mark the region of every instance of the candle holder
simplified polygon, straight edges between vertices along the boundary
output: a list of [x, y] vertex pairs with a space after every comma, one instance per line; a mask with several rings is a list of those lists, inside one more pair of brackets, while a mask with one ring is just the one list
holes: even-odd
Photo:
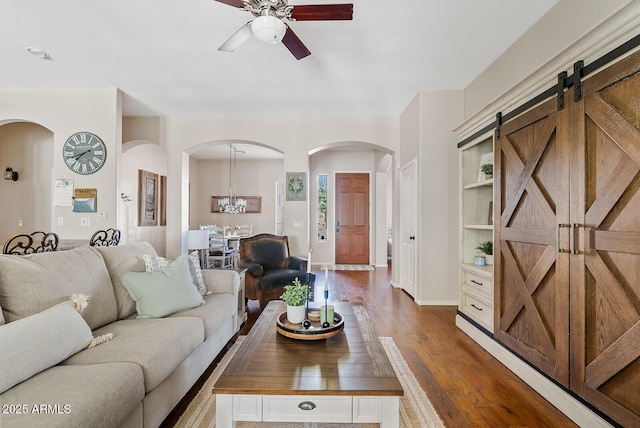
[[[305, 318], [303, 321], [302, 325], [305, 330], [309, 329], [311, 325], [311, 321], [309, 319], [309, 299], [312, 292], [312, 290], [309, 290], [307, 294], [306, 303], [305, 314]], [[306, 277], [307, 287], [310, 288], [311, 278], [311, 273], [307, 271]]]
[[324, 292], [325, 306], [324, 304], [325, 316], [325, 320], [322, 324], [323, 329], [324, 328], [328, 328], [331, 325], [328, 320], [328, 297], [329, 293], [327, 289], [325, 289]]

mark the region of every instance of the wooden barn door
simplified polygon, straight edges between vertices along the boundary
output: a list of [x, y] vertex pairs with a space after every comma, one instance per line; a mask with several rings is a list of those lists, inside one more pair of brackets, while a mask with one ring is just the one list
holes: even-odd
[[550, 101], [504, 124], [496, 141], [495, 172], [494, 178], [496, 207], [497, 211], [494, 215], [501, 222], [496, 229], [495, 250], [495, 334], [500, 341], [562, 384], [568, 387], [569, 257], [569, 229], [565, 227], [569, 220], [569, 159], [564, 135], [567, 131], [567, 111], [556, 112], [556, 100]]
[[[636, 54], [587, 79], [583, 84], [584, 98], [577, 106], [575, 136], [571, 171], [576, 180], [572, 188], [572, 223], [577, 233], [577, 254], [572, 255], [571, 276], [572, 319], [571, 342], [572, 389], [624, 426], [640, 426], [640, 54]], [[584, 190], [577, 187], [580, 182], [584, 183]]]

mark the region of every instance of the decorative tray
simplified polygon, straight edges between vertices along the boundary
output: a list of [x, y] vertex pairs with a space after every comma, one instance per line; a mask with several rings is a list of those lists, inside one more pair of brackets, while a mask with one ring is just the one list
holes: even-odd
[[344, 328], [344, 321], [342, 316], [338, 313], [334, 313], [334, 323], [328, 327], [324, 328], [321, 325], [319, 320], [313, 320], [310, 316], [311, 326], [305, 330], [302, 324], [291, 324], [287, 319], [287, 315], [286, 311], [278, 316], [276, 324], [277, 331], [282, 335], [290, 338], [302, 340], [319, 340], [331, 337], [341, 332]]

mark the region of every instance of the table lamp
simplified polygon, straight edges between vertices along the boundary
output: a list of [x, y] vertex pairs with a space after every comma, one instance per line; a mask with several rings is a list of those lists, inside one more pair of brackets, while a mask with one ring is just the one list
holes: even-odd
[[198, 250], [200, 257], [200, 265], [202, 269], [207, 268], [205, 261], [205, 257], [202, 251], [208, 250], [209, 246], [209, 231], [205, 229], [206, 230], [187, 230], [187, 244], [189, 249], [194, 250]]

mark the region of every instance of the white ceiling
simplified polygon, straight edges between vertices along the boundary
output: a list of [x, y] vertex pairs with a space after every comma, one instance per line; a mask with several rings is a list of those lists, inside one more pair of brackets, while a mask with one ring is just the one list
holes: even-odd
[[[313, 54], [298, 62], [283, 45], [265, 45], [252, 37], [233, 53], [218, 52], [217, 48], [240, 27], [252, 18], [251, 13], [211, 0], [1, 0], [0, 5], [0, 87], [119, 87], [124, 93], [124, 112], [125, 116], [352, 115], [399, 115], [420, 89], [463, 89], [550, 8], [559, 0], [354, 0], [354, 21], [291, 22], [290, 26]], [[50, 59], [40, 59], [25, 52], [29, 45], [49, 52]], [[330, 0], [289, 0], [291, 5], [336, 3]]]

